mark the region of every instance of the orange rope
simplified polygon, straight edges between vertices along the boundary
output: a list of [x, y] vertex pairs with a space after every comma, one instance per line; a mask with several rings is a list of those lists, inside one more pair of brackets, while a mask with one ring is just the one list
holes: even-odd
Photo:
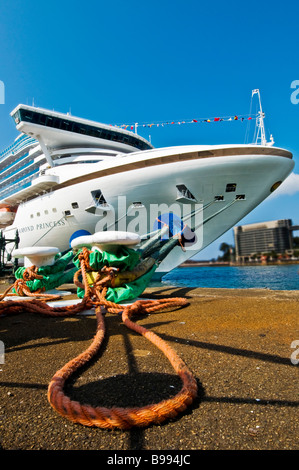
[[[48, 392], [48, 399], [51, 405], [59, 414], [73, 422], [85, 425], [111, 429], [113, 428], [128, 429], [134, 426], [143, 427], [152, 424], [159, 424], [169, 418], [174, 418], [191, 404], [197, 395], [197, 385], [194, 377], [186, 365], [173, 349], [156, 334], [130, 320], [133, 315], [160, 311], [166, 308], [186, 305], [186, 299], [180, 298], [175, 298], [156, 300], [139, 300], [128, 306], [123, 306], [110, 302], [105, 299], [107, 288], [105, 284], [113, 282], [114, 272], [113, 268], [106, 268], [101, 272], [107, 275], [103, 279], [99, 279], [93, 286], [88, 286], [86, 272], [90, 267], [87, 257], [89, 253], [87, 249], [83, 249], [80, 257], [81, 273], [85, 290], [85, 295], [81, 303], [74, 306], [64, 307], [51, 307], [39, 300], [33, 299], [29, 301], [10, 301], [0, 302], [0, 316], [4, 313], [17, 313], [26, 310], [31, 312], [57, 316], [72, 315], [92, 306], [96, 306], [97, 327], [95, 336], [90, 346], [82, 353], [70, 361], [57, 371], [49, 383]], [[92, 407], [72, 400], [63, 392], [65, 382], [80, 368], [91, 360], [100, 349], [105, 335], [105, 324], [101, 308], [103, 305], [109, 313], [122, 313], [122, 321], [129, 328], [143, 336], [161, 350], [170, 362], [175, 371], [181, 379], [183, 384], [181, 389], [175, 396], [155, 404], [136, 408], [118, 408]]]
[[[26, 283], [26, 282], [35, 279], [43, 279], [43, 276], [38, 274], [38, 267], [32, 266], [24, 270], [23, 279], [16, 279], [14, 283], [0, 296], [0, 302], [7, 296], [14, 296], [19, 295], [17, 296], [32, 297], [37, 298], [37, 297], [45, 302], [51, 300], [57, 300], [62, 296], [53, 294], [48, 294], [42, 293], [45, 291], [45, 287], [35, 290], [37, 291], [31, 292]], [[9, 292], [14, 288], [16, 293]], [[0, 316], [1, 314], [1, 306], [0, 308]]]
[[[187, 224], [185, 224], [183, 228], [177, 234], [173, 235], [173, 238], [178, 238], [178, 241], [183, 251], [187, 251], [186, 250], [183, 244], [182, 239], [182, 235], [184, 231], [187, 227]], [[169, 225], [165, 222], [157, 218], [156, 220], [159, 222], [164, 224], [164, 226], [168, 227], [169, 231], [171, 231], [171, 229]]]
[[92, 407], [72, 400], [64, 394], [63, 390], [66, 380], [70, 378], [72, 374], [85, 364], [98, 352], [105, 335], [105, 328], [103, 316], [99, 307], [96, 309], [97, 323], [97, 331], [92, 343], [84, 352], [69, 362], [53, 376], [48, 388], [48, 399], [52, 407], [61, 415], [76, 423], [103, 428], [113, 428], [128, 429], [134, 426], [143, 427], [152, 424], [160, 424], [168, 418], [173, 418], [186, 409], [192, 402], [197, 395], [197, 386], [195, 378], [184, 363], [170, 346], [154, 333], [141, 326], [136, 324], [130, 320], [130, 315], [137, 313], [161, 310], [164, 306], [183, 305], [182, 299], [169, 299], [165, 301], [137, 301], [131, 306], [125, 307], [122, 314], [122, 319], [126, 326], [142, 335], [158, 347], [165, 355], [183, 382], [183, 386], [180, 392], [172, 398], [164, 400], [159, 403], [138, 408], [118, 408]]

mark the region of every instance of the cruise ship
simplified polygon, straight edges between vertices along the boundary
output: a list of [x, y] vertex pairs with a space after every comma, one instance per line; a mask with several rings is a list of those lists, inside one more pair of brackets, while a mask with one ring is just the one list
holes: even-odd
[[0, 225], [5, 239], [11, 239], [18, 233], [20, 248], [31, 246], [55, 246], [62, 252], [69, 250], [75, 238], [100, 231], [115, 230], [139, 233], [142, 240], [148, 238], [162, 226], [168, 228], [168, 233], [179, 241], [160, 264], [156, 272], [160, 276], [170, 271], [205, 248], [236, 224], [274, 191], [292, 171], [294, 164], [291, 153], [285, 149], [275, 147], [265, 141], [248, 145], [192, 145], [157, 148], [136, 133], [120, 128], [36, 107], [19, 104], [11, 113], [19, 135], [11, 146], [0, 153]]

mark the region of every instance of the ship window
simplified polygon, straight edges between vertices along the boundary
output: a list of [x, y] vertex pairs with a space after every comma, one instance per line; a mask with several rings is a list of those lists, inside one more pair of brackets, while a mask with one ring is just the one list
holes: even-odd
[[20, 120], [20, 111], [17, 111], [13, 116], [14, 121], [15, 119], [16, 124], [19, 124]]
[[236, 191], [236, 187], [238, 185], [234, 183], [229, 183], [231, 184], [227, 184], [226, 187], [226, 192], [232, 192]]
[[31, 213], [30, 218], [33, 218], [35, 216], [32, 214]]
[[245, 200], [246, 198], [245, 199], [245, 194], [239, 194], [241, 195], [236, 195], [236, 198], [234, 199], [239, 200]]
[[70, 210], [66, 210], [65, 212], [64, 210], [64, 215], [66, 216], [70, 216], [71, 215], [71, 211]]
[[37, 212], [37, 216], [39, 217], [40, 216], [40, 212]]
[[56, 213], [57, 211], [57, 209], [56, 208], [52, 208], [52, 212]]
[[28, 111], [26, 111], [25, 117], [29, 122], [33, 120], [33, 116], [32, 112]]
[[79, 206], [77, 202], [75, 202], [71, 204], [73, 209], [75, 209], [79, 208]]
[[42, 114], [39, 116], [39, 123], [43, 125], [46, 125], [47, 119], [46, 115]]
[[43, 212], [47, 215], [48, 214], [48, 210], [46, 210]]
[[196, 201], [195, 197], [193, 195], [190, 191], [184, 184], [179, 184], [181, 185], [176, 185], [177, 191], [177, 198], [185, 198], [189, 200]]
[[96, 191], [91, 191], [91, 194], [96, 205], [107, 205], [107, 202], [101, 190], [94, 190]]
[[224, 196], [222, 195], [217, 195], [219, 196], [215, 196], [214, 199], [216, 201], [223, 201], [224, 200]]

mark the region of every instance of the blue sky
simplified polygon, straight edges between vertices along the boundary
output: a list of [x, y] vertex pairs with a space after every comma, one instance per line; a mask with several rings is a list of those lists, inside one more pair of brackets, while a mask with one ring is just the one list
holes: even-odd
[[[90, 0], [86, 2], [65, 0], [46, 2], [34, 0], [2, 0], [0, 4], [0, 80], [5, 84], [5, 103], [0, 105], [0, 147], [5, 148], [17, 135], [9, 113], [18, 103], [31, 104], [111, 124], [118, 123], [172, 121], [249, 113], [251, 90], [259, 87], [266, 116], [266, 131], [274, 135], [275, 145], [286, 148], [293, 152], [296, 165], [292, 176], [273, 197], [263, 203], [241, 222], [249, 223], [290, 217], [295, 225], [299, 223], [298, 203], [299, 199], [299, 104], [291, 103], [292, 82], [299, 79], [299, 46], [298, 23], [299, 5], [297, 1], [280, 2], [260, 1], [245, 2], [156, 0], [147, 3], [139, 0], [106, 2]], [[171, 126], [150, 129], [151, 141], [154, 146], [196, 144], [245, 143], [246, 122], [223, 123]], [[207, 259], [218, 256], [221, 241], [233, 243], [232, 229], [202, 253], [200, 257]], [[149, 138], [149, 130], [140, 132], [144, 137]]]

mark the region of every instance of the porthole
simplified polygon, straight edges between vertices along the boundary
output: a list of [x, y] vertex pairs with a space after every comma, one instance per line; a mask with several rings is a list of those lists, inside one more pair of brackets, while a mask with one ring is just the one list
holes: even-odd
[[233, 183], [229, 183], [231, 184], [227, 184], [226, 187], [226, 192], [232, 192], [236, 191], [237, 184]]

